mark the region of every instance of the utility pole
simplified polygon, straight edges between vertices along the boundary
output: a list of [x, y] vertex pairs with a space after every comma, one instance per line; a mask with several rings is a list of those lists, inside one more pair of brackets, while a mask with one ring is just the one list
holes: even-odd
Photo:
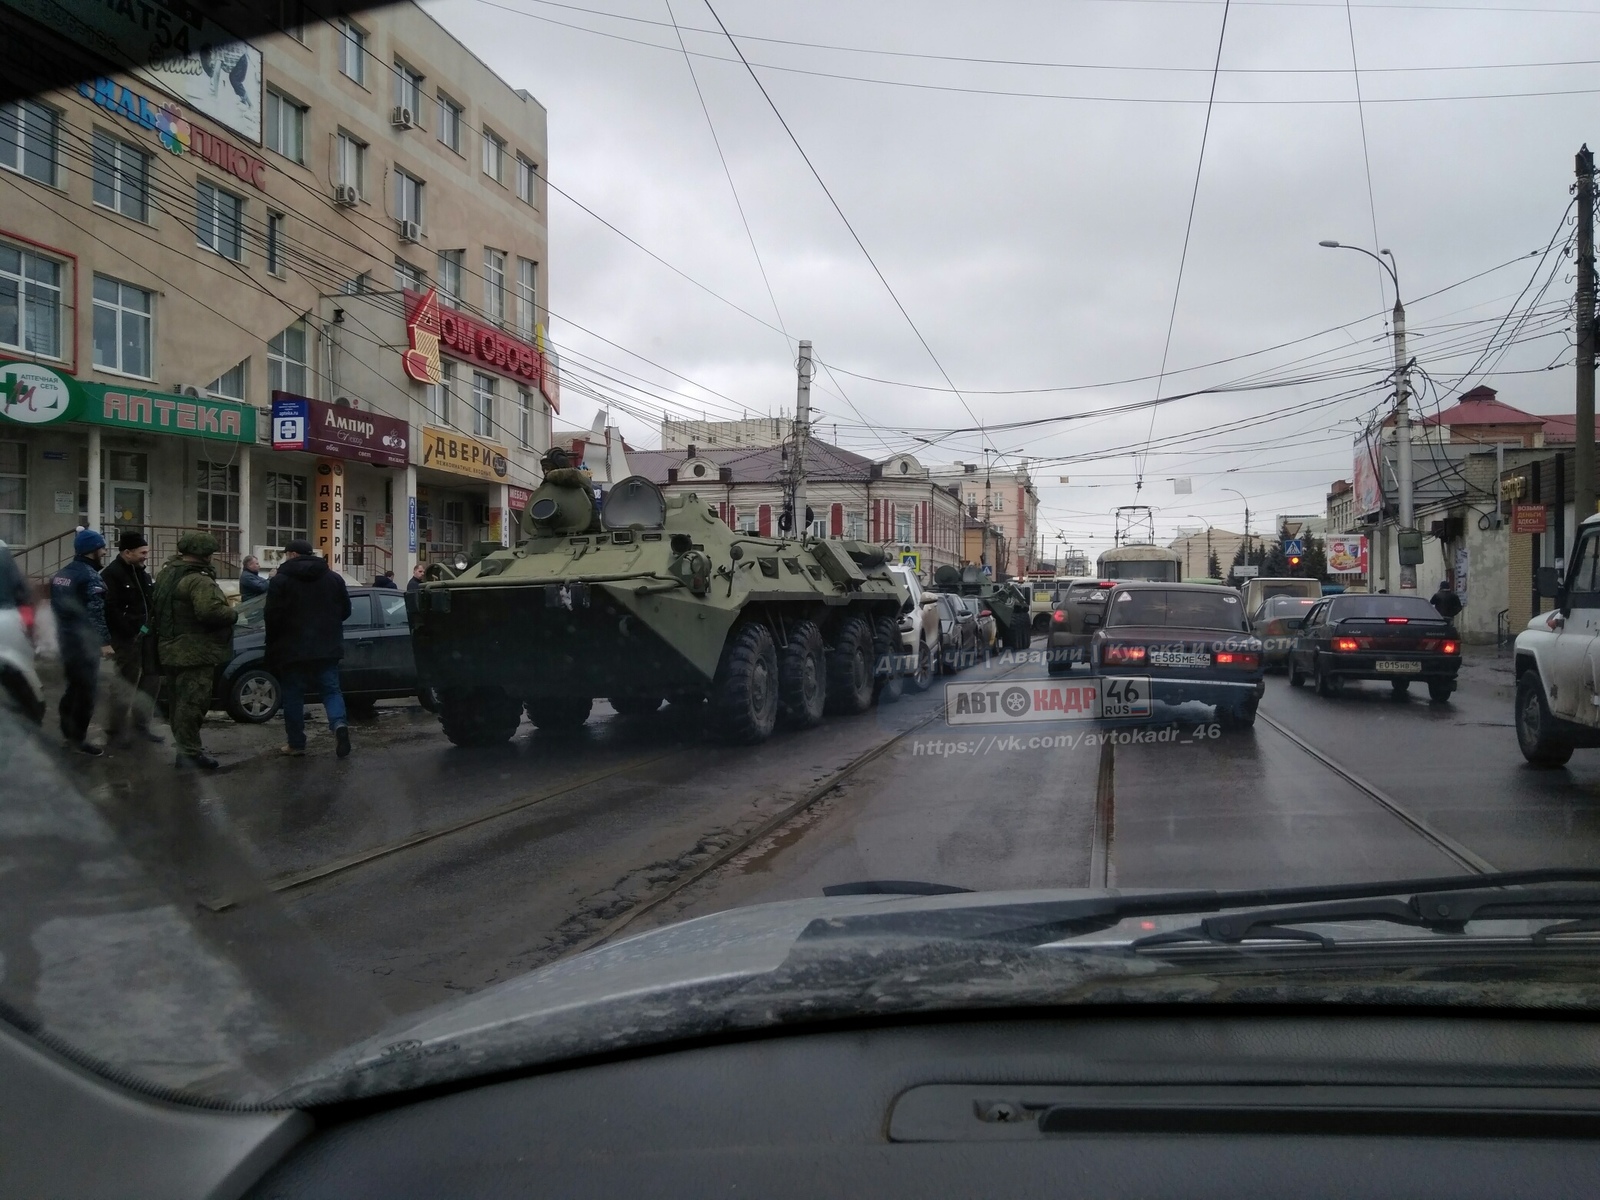
[[795, 481], [791, 506], [793, 526], [791, 532], [800, 537], [806, 530], [805, 456], [810, 416], [810, 384], [813, 372], [811, 340], [801, 340], [799, 344], [796, 417], [794, 427], [796, 447], [794, 474]]
[[[1405, 313], [1397, 284], [1393, 318], [1396, 391], [1396, 438], [1398, 465], [1399, 511], [1399, 528], [1410, 532], [1414, 526], [1413, 471], [1409, 409], [1409, 362], [1406, 352]], [[1400, 570], [1400, 587], [1402, 594], [1417, 592], [1417, 570], [1415, 565], [1402, 564]]]
[[1574, 509], [1579, 533], [1583, 521], [1596, 511], [1595, 478], [1595, 376], [1596, 364], [1595, 309], [1596, 303], [1595, 258], [1593, 235], [1595, 170], [1593, 154], [1585, 144], [1576, 155], [1577, 195], [1577, 323]]
[[990, 566], [989, 551], [989, 539], [991, 512], [991, 449], [985, 448], [985, 495], [983, 513], [983, 525], [981, 533], [981, 549], [980, 565], [985, 566]]

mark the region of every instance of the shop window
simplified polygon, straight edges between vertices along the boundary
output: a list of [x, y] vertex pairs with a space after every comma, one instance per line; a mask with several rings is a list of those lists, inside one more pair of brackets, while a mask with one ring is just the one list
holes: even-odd
[[26, 544], [27, 516], [27, 444], [14, 441], [0, 441], [0, 540], [11, 546], [19, 547]]
[[266, 532], [267, 544], [274, 547], [284, 547], [290, 540], [309, 537], [308, 477], [286, 473], [268, 472], [265, 480], [266, 509]]
[[441, 527], [440, 531], [441, 543], [445, 548], [458, 549], [465, 546], [465, 501], [446, 501], [441, 504]]
[[57, 182], [57, 152], [59, 116], [55, 110], [30, 100], [21, 100], [13, 103], [0, 104], [0, 168], [12, 171], [39, 182], [54, 186]]
[[477, 436], [491, 436], [495, 429], [494, 412], [497, 381], [494, 377], [474, 371], [472, 389], [472, 433]]
[[148, 188], [149, 156], [131, 145], [98, 130], [93, 133], [93, 175], [92, 196], [95, 204], [118, 212], [142, 223], [148, 220]]
[[19, 247], [0, 243], [0, 347], [52, 358], [61, 358], [61, 315], [63, 280], [63, 264]]
[[296, 322], [271, 339], [268, 350], [268, 391], [283, 391], [297, 395], [309, 395], [309, 334], [304, 319]]
[[153, 378], [151, 362], [151, 316], [153, 304], [152, 293], [97, 274], [93, 282], [93, 326], [94, 362], [96, 367], [143, 378]]
[[239, 469], [237, 463], [222, 463], [198, 460], [196, 464], [196, 516], [197, 526], [216, 535], [226, 554], [236, 554], [238, 549], [240, 505], [239, 484]]

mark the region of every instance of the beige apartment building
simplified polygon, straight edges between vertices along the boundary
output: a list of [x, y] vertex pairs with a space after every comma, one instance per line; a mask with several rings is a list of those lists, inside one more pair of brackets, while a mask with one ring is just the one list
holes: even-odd
[[971, 517], [978, 519], [980, 534], [986, 515], [989, 526], [1003, 531], [1010, 561], [1005, 569], [1010, 573], [1019, 573], [1030, 568], [1038, 557], [1038, 495], [1026, 467], [1006, 468], [991, 464], [957, 462], [952, 464], [928, 467], [929, 477], [939, 485], [955, 488]]
[[66, 559], [75, 526], [144, 530], [160, 555], [189, 527], [215, 531], [231, 570], [252, 550], [270, 562], [288, 539], [306, 536], [355, 578], [457, 553], [477, 541], [509, 542], [559, 406], [559, 376], [547, 340], [546, 109], [504, 81], [415, 4], [404, 3], [348, 19], [313, 24], [179, 64], [162, 77], [143, 72], [107, 77], [0, 108], [0, 534], [36, 576]]

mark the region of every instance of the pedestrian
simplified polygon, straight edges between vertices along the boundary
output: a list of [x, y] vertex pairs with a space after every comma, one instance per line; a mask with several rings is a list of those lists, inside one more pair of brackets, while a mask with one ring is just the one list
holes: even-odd
[[1457, 594], [1449, 585], [1448, 580], [1440, 581], [1438, 589], [1430, 599], [1432, 604], [1447, 621], [1453, 621], [1463, 608], [1462, 602]]
[[175, 765], [212, 770], [220, 764], [203, 749], [200, 730], [214, 693], [216, 670], [231, 660], [233, 628], [238, 617], [217, 582], [211, 558], [220, 547], [216, 538], [207, 532], [189, 532], [177, 541], [178, 554], [164, 565], [155, 585], [153, 599], [160, 662], [171, 684], [171, 724], [177, 752]]
[[414, 566], [411, 577], [405, 589], [409, 592], [419, 591], [425, 578], [426, 568], [424, 564], [419, 562]]
[[241, 600], [248, 600], [256, 596], [264, 595], [268, 591], [269, 581], [260, 574], [260, 562], [256, 556], [251, 555], [244, 558], [239, 579]]
[[341, 692], [339, 670], [343, 652], [343, 622], [351, 614], [351, 603], [343, 578], [314, 553], [309, 541], [297, 538], [286, 545], [286, 557], [271, 581], [264, 610], [267, 666], [280, 680], [286, 737], [281, 753], [297, 757], [305, 753], [304, 694], [313, 686], [320, 695], [330, 729], [335, 734], [338, 758], [347, 757], [351, 749], [345, 702]]
[[387, 570], [378, 574], [374, 580], [373, 586], [376, 588], [384, 588], [394, 590], [399, 590], [394, 580], [392, 571]]
[[107, 588], [100, 574], [107, 544], [100, 532], [85, 528], [78, 531], [73, 541], [74, 558], [58, 570], [51, 580], [51, 609], [56, 622], [58, 643], [67, 685], [59, 705], [60, 727], [67, 742], [82, 753], [98, 757], [103, 749], [88, 741], [88, 731], [95, 707], [100, 659], [114, 655], [103, 602]]
[[127, 530], [118, 539], [118, 554], [100, 573], [105, 586], [105, 614], [118, 675], [126, 687], [114, 687], [109, 697], [106, 730], [111, 742], [127, 736], [130, 723], [134, 734], [153, 743], [163, 743], [165, 739], [150, 728], [160, 682], [158, 654], [152, 620], [154, 583], [145, 566], [149, 553], [147, 540], [141, 532]]

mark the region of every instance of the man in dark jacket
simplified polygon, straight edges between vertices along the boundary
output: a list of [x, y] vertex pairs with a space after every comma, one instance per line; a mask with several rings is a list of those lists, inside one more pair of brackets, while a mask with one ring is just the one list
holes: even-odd
[[256, 556], [250, 555], [243, 560], [239, 581], [241, 600], [248, 600], [266, 593], [270, 582], [260, 574], [260, 562]]
[[426, 577], [426, 565], [418, 562], [413, 569], [411, 577], [405, 591], [412, 592], [419, 591]]
[[177, 749], [176, 765], [213, 770], [220, 764], [204, 752], [199, 732], [213, 695], [216, 669], [230, 661], [236, 613], [219, 587], [210, 561], [220, 544], [210, 533], [190, 532], [179, 539], [178, 555], [165, 564], [154, 588], [153, 601], [161, 664], [172, 684], [172, 730]]
[[145, 567], [149, 552], [146, 538], [139, 532], [129, 530], [118, 539], [118, 554], [100, 573], [106, 587], [105, 616], [116, 661], [116, 672], [126, 687], [114, 687], [108, 699], [107, 734], [112, 741], [123, 737], [130, 723], [137, 735], [157, 744], [165, 740], [149, 728], [160, 680], [152, 604], [154, 582]]
[[78, 530], [73, 543], [75, 558], [57, 571], [50, 582], [51, 607], [57, 626], [58, 643], [67, 686], [58, 707], [62, 734], [73, 747], [88, 755], [101, 755], [102, 749], [86, 740], [95, 705], [100, 659], [112, 657], [113, 651], [104, 608], [105, 585], [99, 574], [107, 546], [104, 537], [93, 529]]
[[286, 545], [286, 558], [271, 580], [264, 609], [267, 665], [278, 677], [282, 690], [282, 704], [287, 738], [282, 753], [296, 757], [305, 753], [304, 693], [313, 686], [318, 692], [337, 745], [337, 756], [346, 757], [351, 749], [345, 702], [340, 688], [339, 665], [343, 655], [343, 622], [351, 614], [351, 603], [343, 578], [314, 553], [309, 541], [299, 538]]
[[1447, 621], [1453, 621], [1463, 608], [1462, 602], [1446, 580], [1441, 582], [1435, 594], [1430, 598], [1430, 602]]
[[378, 574], [374, 579], [372, 586], [376, 588], [384, 588], [398, 590], [397, 585], [394, 581], [392, 571], [385, 571]]

